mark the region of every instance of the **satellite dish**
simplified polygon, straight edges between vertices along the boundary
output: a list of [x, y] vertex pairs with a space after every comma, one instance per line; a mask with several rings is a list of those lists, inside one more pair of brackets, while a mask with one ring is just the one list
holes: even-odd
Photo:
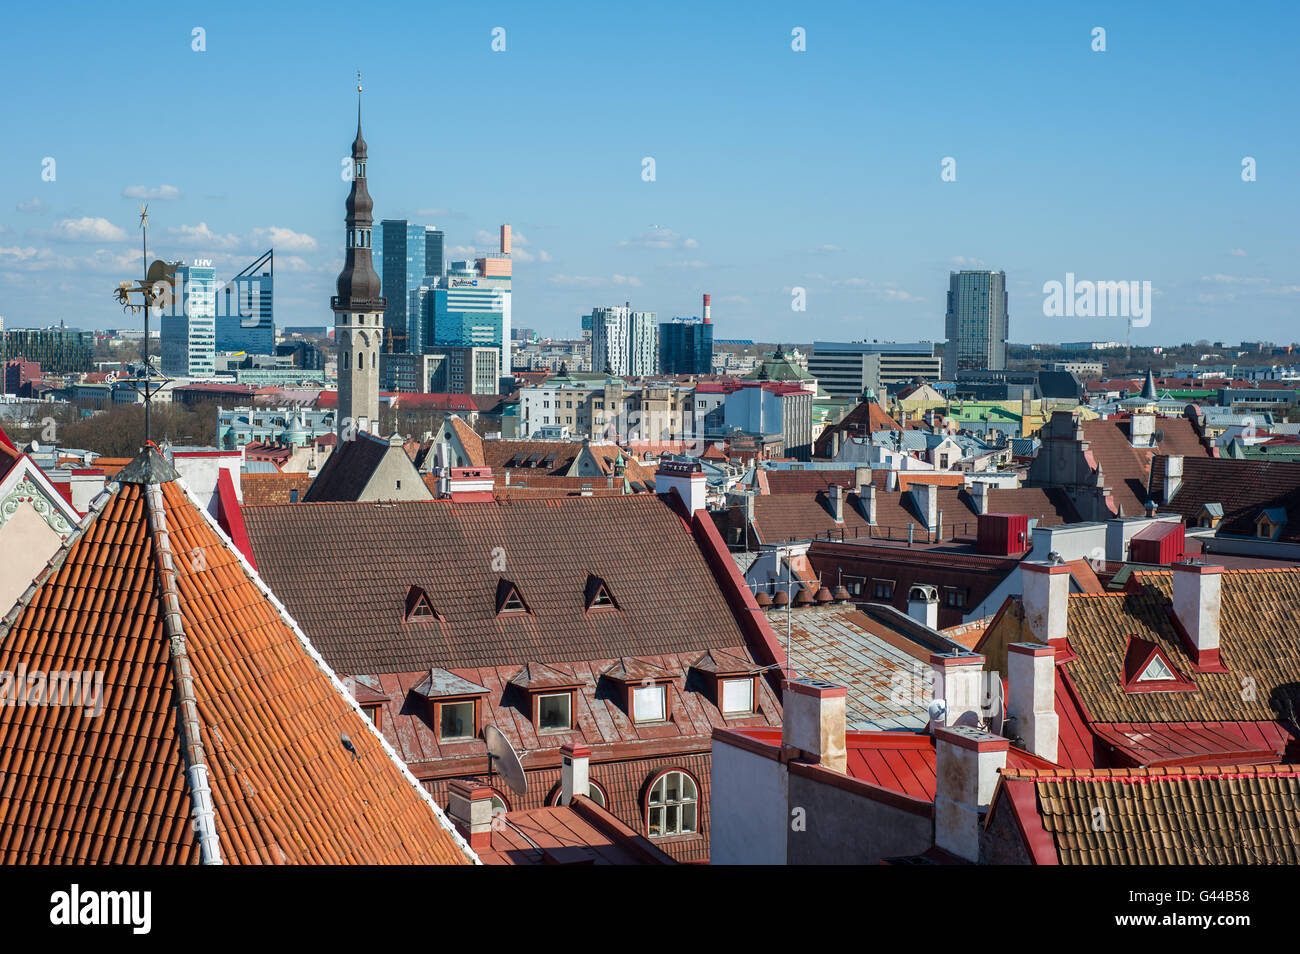
[[495, 725], [489, 725], [485, 728], [484, 735], [489, 761], [489, 776], [494, 771], [499, 774], [509, 789], [519, 795], [527, 794], [527, 783], [525, 774], [519, 759], [508, 739]]
[[988, 722], [988, 733], [1001, 736], [1005, 712], [1004, 686], [1000, 675], [995, 672], [984, 674], [987, 682], [981, 703], [983, 712]]
[[41, 450], [41, 447], [39, 443], [36, 439], [32, 439], [30, 443], [31, 448], [33, 452], [37, 452]]

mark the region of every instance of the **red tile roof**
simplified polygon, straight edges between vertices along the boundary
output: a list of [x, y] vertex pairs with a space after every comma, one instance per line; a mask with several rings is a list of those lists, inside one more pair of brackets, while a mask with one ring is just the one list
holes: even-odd
[[[0, 644], [0, 671], [95, 672], [104, 677], [100, 716], [76, 706], [0, 706], [0, 862], [14, 863], [196, 863], [219, 856], [225, 863], [465, 863], [471, 860], [463, 843], [352, 702], [331, 672], [206, 515], [192, 504], [162, 457], [151, 451], [118, 475], [124, 479], [71, 538], [6, 619]], [[205, 764], [213, 815], [205, 815], [190, 785], [192, 765]]]
[[1084, 437], [1090, 444], [1090, 452], [1094, 461], [1102, 470], [1106, 486], [1110, 487], [1116, 503], [1122, 506], [1124, 516], [1141, 516], [1144, 512], [1152, 459], [1157, 454], [1181, 454], [1188, 458], [1209, 458], [1209, 452], [1201, 442], [1190, 421], [1185, 418], [1156, 417], [1155, 426], [1162, 436], [1155, 448], [1134, 448], [1130, 442], [1128, 420], [1095, 420], [1082, 422]]
[[271, 504], [287, 504], [295, 501], [292, 495], [293, 490], [298, 490], [297, 500], [302, 501], [313, 479], [306, 473], [258, 473], [241, 475], [240, 483], [244, 506], [257, 506]]
[[1020, 839], [1031, 863], [1040, 864], [1207, 865], [1300, 863], [1300, 818], [1294, 808], [1300, 800], [1300, 771], [1294, 766], [1260, 765], [1229, 765], [1162, 769], [1004, 770], [987, 817], [990, 834]]
[[[1160, 511], [1181, 514], [1187, 526], [1194, 526], [1202, 507], [1210, 503], [1221, 503], [1223, 514], [1217, 530], [1221, 533], [1256, 536], [1256, 520], [1264, 509], [1282, 509], [1288, 518], [1277, 539], [1289, 541], [1300, 540], [1300, 461], [1184, 458], [1182, 481], [1170, 503], [1160, 505]], [[1163, 501], [1166, 482], [1167, 456], [1157, 456], [1152, 465], [1151, 492], [1155, 499]]]

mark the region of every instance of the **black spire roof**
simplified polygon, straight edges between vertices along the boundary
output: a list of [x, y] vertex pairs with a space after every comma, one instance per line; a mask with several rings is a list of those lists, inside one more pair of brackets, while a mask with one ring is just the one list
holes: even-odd
[[346, 201], [346, 222], [348, 239], [345, 256], [345, 264], [336, 282], [337, 296], [332, 303], [333, 310], [343, 312], [374, 311], [384, 310], [384, 303], [381, 294], [381, 281], [372, 264], [371, 234], [373, 223], [373, 202], [368, 191], [366, 175], [367, 145], [362, 135], [360, 93], [362, 89], [358, 84], [358, 123], [356, 137], [352, 145], [353, 174], [351, 190]]

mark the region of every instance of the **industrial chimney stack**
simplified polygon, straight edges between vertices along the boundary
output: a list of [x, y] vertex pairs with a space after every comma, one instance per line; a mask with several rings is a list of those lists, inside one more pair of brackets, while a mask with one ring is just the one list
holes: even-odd
[[711, 324], [711, 306], [710, 304], [711, 298], [710, 294], [703, 294], [703, 324]]

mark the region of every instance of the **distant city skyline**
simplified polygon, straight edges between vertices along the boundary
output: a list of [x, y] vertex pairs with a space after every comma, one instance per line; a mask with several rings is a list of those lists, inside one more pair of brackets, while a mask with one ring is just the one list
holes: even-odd
[[[869, 9], [847, 4], [808, 11], [758, 2], [746, 16], [669, 2], [651, 18], [581, 3], [564, 14], [512, 2], [466, 18], [378, 2], [364, 8], [364, 41], [348, 26], [356, 10], [291, 9], [237, 3], [193, 11], [84, 6], [56, 21], [37, 8], [16, 8], [0, 44], [9, 70], [9, 129], [21, 131], [0, 157], [0, 312], [7, 326], [137, 327], [109, 293], [141, 270], [138, 205], [150, 203], [149, 259], [209, 260], [227, 278], [270, 247], [276, 249], [276, 325], [330, 326], [328, 299], [343, 259], [341, 159], [346, 158], [358, 67], [364, 76], [376, 219], [404, 219], [443, 231], [446, 262], [493, 250], [501, 222], [514, 224], [514, 321], [548, 336], [578, 338], [580, 316], [628, 301], [662, 321], [699, 314], [700, 293], [711, 292], [717, 339], [943, 341], [949, 271], [1005, 270], [1012, 343], [1126, 339], [1124, 319], [1046, 317], [1043, 285], [1074, 274], [1101, 282], [1152, 282], [1151, 324], [1132, 329], [1134, 345], [1245, 339], [1291, 342], [1299, 325], [1300, 134], [1288, 117], [1299, 74], [1291, 45], [1300, 14], [1285, 3], [1253, 5], [1250, 17], [1224, 17], [1206, 3], [1167, 12], [1100, 3], [1085, 10], [1026, 9], [993, 17], [975, 8]], [[589, 57], [614, 49], [629, 68], [592, 78]], [[128, 58], [147, 12], [149, 54]], [[85, 80], [120, 75], [130, 62], [131, 84]], [[492, 51], [492, 28], [505, 28], [505, 51]], [[1106, 29], [1106, 52], [1092, 50], [1095, 26]], [[790, 48], [793, 28], [806, 31], [806, 51]], [[52, 48], [77, 71], [51, 70]], [[805, 290], [807, 311], [790, 309], [797, 288]], [[488, 111], [484, 89], [506, 92]]]

